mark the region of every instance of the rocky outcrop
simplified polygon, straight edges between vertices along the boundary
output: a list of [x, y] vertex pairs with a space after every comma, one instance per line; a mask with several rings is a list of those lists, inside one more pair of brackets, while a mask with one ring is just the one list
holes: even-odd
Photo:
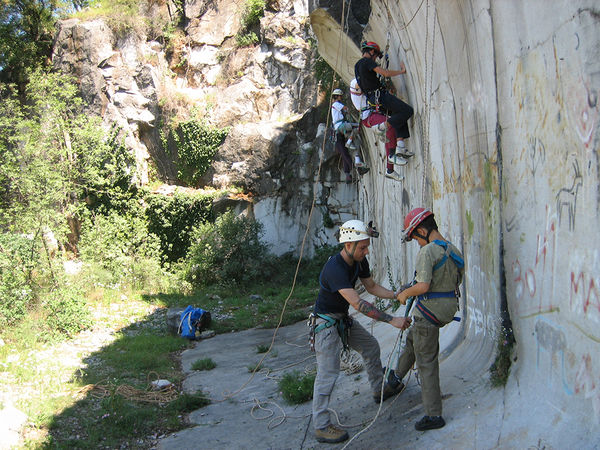
[[[323, 110], [316, 107], [318, 88], [312, 69], [316, 53], [311, 41], [314, 37], [308, 23], [308, 9], [304, 2], [272, 4], [261, 20], [258, 44], [247, 47], [238, 47], [235, 36], [240, 30], [241, 4], [233, 0], [187, 0], [184, 5], [181, 28], [168, 39], [153, 40], [141, 32], [115, 34], [103, 20], [84, 22], [75, 19], [60, 21], [53, 57], [55, 67], [76, 77], [90, 113], [102, 116], [107, 127], [117, 125], [120, 129], [126, 145], [135, 154], [137, 183], [148, 183], [149, 166], [154, 166], [162, 181], [180, 185], [171, 153], [162, 146], [161, 129], [172, 118], [186, 119], [193, 112], [200, 115], [211, 127], [230, 127], [230, 132], [200, 184], [213, 187], [240, 186], [253, 194], [253, 214], [271, 230], [277, 224], [294, 229], [294, 233], [265, 233], [274, 252], [299, 251], [315, 189], [321, 204], [310, 227], [309, 245], [305, 251], [311, 253], [312, 247], [332, 242], [332, 235], [321, 231], [324, 218], [342, 221], [355, 209], [356, 186], [340, 185], [338, 158], [328, 140], [324, 145]], [[157, 3], [149, 14], [167, 16], [166, 6]], [[323, 168], [317, 179], [320, 156], [323, 151]]]

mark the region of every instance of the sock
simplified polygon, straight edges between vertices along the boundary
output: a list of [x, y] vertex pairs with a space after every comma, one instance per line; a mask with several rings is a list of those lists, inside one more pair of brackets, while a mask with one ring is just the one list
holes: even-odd
[[362, 162], [361, 161], [359, 156], [357, 154], [355, 157], [355, 164], [358, 163]]
[[398, 140], [397, 143], [397, 147], [404, 148], [405, 146], [405, 144], [403, 140]]

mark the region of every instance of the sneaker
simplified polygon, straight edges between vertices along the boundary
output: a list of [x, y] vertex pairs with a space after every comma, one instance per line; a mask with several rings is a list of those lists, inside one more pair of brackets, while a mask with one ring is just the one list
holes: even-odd
[[345, 145], [347, 149], [352, 150], [356, 150], [357, 148], [352, 139], [348, 139]]
[[445, 426], [445, 420], [440, 416], [425, 416], [415, 423], [415, 430], [422, 431], [441, 428]]
[[[383, 401], [401, 392], [404, 388], [404, 384], [402, 382], [394, 388], [386, 382], [383, 389]], [[375, 392], [373, 396], [375, 403], [380, 403], [381, 399], [381, 392]]]
[[357, 170], [359, 174], [359, 175], [363, 175], [367, 173], [370, 169], [369, 167], [365, 167], [364, 164], [361, 166], [357, 166]]
[[409, 162], [406, 159], [401, 156], [397, 154], [393, 155], [388, 156], [388, 162], [395, 165], [405, 165]]
[[326, 428], [320, 429], [315, 429], [315, 435], [318, 442], [329, 443], [335, 443], [342, 442], [348, 439], [348, 434], [346, 431], [334, 426], [330, 424]]
[[413, 152], [409, 150], [405, 147], [396, 147], [396, 154], [397, 154], [403, 157], [408, 158], [414, 156], [414, 152]]
[[391, 172], [386, 172], [386, 178], [389, 178], [398, 181], [402, 181], [404, 180], [404, 176], [397, 173], [398, 172], [393, 171]]

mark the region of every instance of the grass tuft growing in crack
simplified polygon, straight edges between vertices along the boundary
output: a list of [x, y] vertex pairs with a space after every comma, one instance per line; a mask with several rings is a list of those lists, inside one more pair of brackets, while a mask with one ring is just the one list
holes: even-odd
[[502, 327], [497, 338], [497, 352], [495, 360], [489, 369], [490, 373], [490, 382], [493, 387], [501, 387], [505, 386], [509, 376], [512, 362], [512, 352], [515, 342], [513, 331], [511, 328]]

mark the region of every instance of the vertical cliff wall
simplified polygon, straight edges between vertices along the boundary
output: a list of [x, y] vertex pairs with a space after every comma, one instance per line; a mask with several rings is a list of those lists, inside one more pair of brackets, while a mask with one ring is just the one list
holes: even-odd
[[[384, 178], [384, 148], [369, 129], [364, 131], [366, 156], [372, 168], [359, 185], [360, 218], [376, 221], [383, 237], [373, 242], [371, 259], [379, 279], [385, 281], [389, 272], [402, 281], [410, 279], [418, 246], [400, 244], [403, 216], [415, 206], [432, 207], [443, 234], [464, 250], [468, 268], [462, 289], [461, 324], [450, 324], [442, 330], [442, 389], [455, 397], [444, 403], [469, 438], [457, 442], [448, 437], [447, 444], [462, 442], [462, 447], [576, 445], [586, 449], [600, 445], [600, 268], [600, 208], [598, 91], [600, 87], [600, 9], [596, 1], [568, 1], [404, 0], [400, 2], [371, 0], [368, 23], [363, 23], [363, 38], [389, 47], [390, 69], [396, 69], [403, 60], [409, 73], [392, 79], [401, 97], [415, 108], [409, 145], [417, 155], [402, 169], [406, 179], [401, 183]], [[314, 2], [310, 18], [322, 54], [348, 84], [355, 61], [360, 57], [355, 30], [342, 25], [355, 16], [353, 2]], [[487, 371], [505, 340], [503, 329], [511, 319], [516, 341], [510, 378], [505, 388], [490, 389]], [[376, 331], [389, 350], [396, 334], [389, 326]]]

